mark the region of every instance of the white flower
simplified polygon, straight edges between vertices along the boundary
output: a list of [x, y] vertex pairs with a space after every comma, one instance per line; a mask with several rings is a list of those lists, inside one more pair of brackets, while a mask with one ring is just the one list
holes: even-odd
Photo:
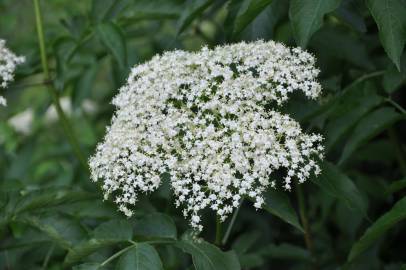
[[[14, 79], [14, 73], [17, 65], [22, 63], [26, 60], [25, 59], [24, 57], [18, 57], [5, 46], [5, 41], [1, 39], [0, 40], [0, 88], [6, 88], [9, 82], [13, 81]], [[6, 106], [7, 103], [4, 97], [0, 96], [0, 105]]]
[[[61, 108], [67, 116], [71, 116], [75, 113], [77, 113], [77, 112], [74, 108], [71, 100], [69, 97], [65, 96], [60, 98], [59, 101]], [[82, 111], [89, 114], [93, 114], [97, 112], [99, 108], [98, 107], [97, 103], [91, 100], [87, 99], [86, 99], [81, 103], [81, 107], [80, 105]], [[50, 124], [51, 124], [55, 123], [58, 119], [58, 114], [54, 104], [53, 104], [48, 107], [48, 108], [45, 113], [45, 118], [44, 116], [45, 123]]]
[[32, 108], [29, 108], [15, 115], [8, 120], [9, 125], [13, 127], [15, 131], [16, 131], [24, 135], [28, 135], [31, 133], [32, 129], [32, 125], [34, 118], [34, 112]]
[[96, 113], [99, 109], [98, 104], [90, 99], [84, 99], [81, 105], [81, 107], [84, 112], [92, 115]]
[[3, 106], [7, 106], [7, 100], [2, 96], [0, 96], [0, 105]]
[[[58, 114], [54, 104], [53, 106], [53, 104], [49, 106], [45, 113], [45, 117], [44, 118], [46, 123], [49, 124], [56, 122], [58, 119]], [[65, 114], [69, 116], [72, 114], [72, 103], [70, 98], [66, 96], [65, 97], [61, 97], [59, 100], [60, 105]]]
[[[319, 96], [321, 88], [317, 80], [318, 71], [315, 67], [315, 57], [298, 48], [289, 48], [274, 42], [257, 41], [252, 43], [240, 43], [211, 49], [203, 48], [200, 52], [171, 51], [155, 57], [150, 61], [133, 68], [127, 83], [113, 101], [117, 109], [103, 142], [97, 146], [96, 154], [89, 160], [93, 181], [104, 180], [103, 189], [106, 197], [111, 195], [125, 214], [132, 215], [131, 206], [136, 203], [139, 192], [151, 192], [158, 188], [161, 182], [160, 176], [167, 171], [170, 175], [171, 186], [176, 197], [175, 204], [184, 206], [183, 214], [189, 217], [193, 229], [202, 230], [200, 214], [201, 209], [210, 208], [223, 220], [236, 208], [243, 197], [253, 198], [256, 209], [264, 204], [263, 192], [268, 188], [276, 187], [278, 182], [286, 189], [290, 189], [293, 181], [303, 182], [314, 172], [320, 171], [315, 158], [322, 158], [323, 151], [321, 135], [303, 133], [298, 122], [279, 112], [275, 109], [286, 101], [290, 92], [301, 92], [313, 99]], [[277, 172], [285, 176], [277, 180], [273, 175]]]

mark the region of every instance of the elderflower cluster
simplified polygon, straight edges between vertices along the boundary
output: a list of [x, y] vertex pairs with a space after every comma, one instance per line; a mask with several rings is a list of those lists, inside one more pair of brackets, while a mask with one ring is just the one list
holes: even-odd
[[[5, 46], [6, 42], [4, 40], [0, 39], [0, 88], [6, 88], [9, 82], [13, 81], [14, 77], [14, 73], [17, 65], [21, 64], [25, 61], [25, 57], [18, 57]], [[0, 105], [6, 106], [7, 103], [5, 98], [1, 96], [0, 97]]]
[[113, 101], [117, 109], [103, 142], [98, 145], [95, 155], [89, 160], [93, 182], [102, 179], [105, 198], [112, 196], [122, 212], [129, 216], [133, 213], [131, 209], [140, 193], [152, 192], [160, 186], [162, 173], [170, 173], [170, 183], [175, 196], [176, 206], [184, 206], [183, 215], [189, 217], [193, 229], [202, 230], [200, 211], [206, 208], [212, 208], [223, 221], [237, 207], [243, 197], [253, 199], [255, 208], [260, 208], [264, 202], [263, 194], [266, 189], [280, 185], [289, 191], [293, 181], [304, 182], [312, 174], [321, 172], [316, 160], [323, 157], [322, 137], [317, 134], [305, 134], [295, 120], [277, 110], [288, 98], [288, 94], [299, 91], [313, 99], [320, 95], [321, 87], [317, 80], [319, 70], [315, 68], [315, 60], [312, 55], [298, 48], [289, 48], [274, 42], [257, 41], [252, 43], [241, 43], [217, 47], [213, 50], [205, 48], [197, 52], [173, 51], [156, 56], [150, 61], [133, 68], [127, 82]]

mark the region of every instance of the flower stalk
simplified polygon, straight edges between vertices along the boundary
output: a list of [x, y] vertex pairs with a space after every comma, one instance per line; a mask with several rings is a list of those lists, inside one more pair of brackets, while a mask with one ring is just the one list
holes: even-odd
[[39, 0], [34, 0], [34, 6], [36, 22], [36, 27], [38, 36], [38, 40], [40, 51], [41, 61], [43, 72], [44, 80], [44, 84], [46, 84], [54, 105], [56, 109], [60, 122], [64, 130], [68, 140], [72, 148], [75, 155], [79, 161], [82, 167], [87, 171], [88, 169], [87, 163], [85, 158], [80, 147], [80, 145], [74, 133], [72, 126], [63, 110], [59, 101], [59, 97], [58, 93], [55, 88], [47, 83], [47, 82], [51, 81], [46, 51], [44, 33], [42, 19], [41, 8], [40, 10]]
[[305, 233], [304, 234], [305, 243], [308, 250], [313, 254], [313, 244], [311, 235], [310, 230], [310, 228], [307, 216], [306, 209], [305, 201], [302, 188], [301, 185], [297, 185], [297, 195], [299, 207], [299, 211], [301, 222], [304, 228]]
[[222, 238], [222, 224], [220, 219], [221, 218], [217, 216], [216, 219], [216, 230], [215, 243], [217, 246], [221, 246], [222, 242], [221, 240]]
[[224, 245], [226, 244], [231, 233], [231, 231], [234, 225], [238, 215], [240, 209], [243, 202], [243, 200], [241, 200], [241, 202], [239, 206], [234, 212], [230, 222], [225, 233], [221, 243]]
[[314, 269], [319, 269], [316, 255], [314, 251], [313, 239], [312, 238], [309, 221], [308, 218], [306, 208], [305, 198], [303, 192], [302, 186], [299, 183], [296, 187], [297, 200], [298, 198], [299, 211], [300, 219], [304, 229], [304, 238], [306, 247], [313, 259], [313, 263]]

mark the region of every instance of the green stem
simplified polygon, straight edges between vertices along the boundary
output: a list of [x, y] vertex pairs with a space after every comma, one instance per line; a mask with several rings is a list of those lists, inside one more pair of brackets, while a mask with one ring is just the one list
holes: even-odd
[[220, 219], [217, 215], [216, 220], [216, 232], [215, 241], [215, 245], [219, 246], [221, 245], [222, 231], [222, 224]]
[[49, 261], [54, 250], [55, 246], [53, 243], [47, 253], [42, 266], [42, 270], [43, 268], [44, 270], [47, 269]]
[[34, 0], [35, 15], [36, 21], [36, 25], [37, 31], [40, 50], [41, 61], [45, 80], [49, 80], [50, 76], [46, 53], [44, 33], [42, 23], [42, 16], [39, 3], [39, 0]]
[[[87, 171], [88, 169], [87, 163], [81, 150], [80, 145], [75, 135], [72, 127], [68, 119], [61, 106], [59, 101], [59, 97], [58, 93], [55, 88], [48, 84], [48, 90], [52, 98], [53, 103], [55, 107], [61, 124], [72, 147], [73, 151], [83, 168]], [[39, 3], [39, 0], [34, 0], [34, 5], [36, 21], [36, 25], [42, 65], [44, 77], [44, 82], [49, 82], [51, 80], [47, 58], [46, 51], [44, 34], [42, 20], [42, 16]]]
[[149, 241], [144, 241], [141, 243], [156, 244], [173, 244], [174, 242], [174, 240], [151, 240]]
[[[339, 95], [343, 95], [352, 88], [360, 83], [361, 83], [369, 79], [383, 75], [386, 72], [383, 70], [377, 70], [379, 71], [372, 72], [364, 75], [358, 78], [351, 83], [347, 86], [343, 88]], [[333, 98], [323, 105], [321, 105], [319, 109], [318, 109], [306, 116], [302, 118], [302, 121], [307, 121], [318, 115], [319, 115], [328, 110], [332, 108], [333, 108], [334, 104], [340, 99], [334, 98]]]
[[5, 262], [7, 268], [5, 269], [11, 269], [9, 256], [8, 251], [9, 250], [5, 250], [4, 252]]
[[406, 114], [406, 110], [401, 106], [390, 98], [386, 98], [385, 100], [397, 109], [403, 114]]
[[100, 264], [100, 267], [102, 267], [106, 265], [110, 262], [124, 253], [130, 249], [134, 248], [136, 245], [137, 244], [132, 244], [134, 245], [131, 245], [117, 252]]
[[379, 71], [372, 72], [364, 75], [358, 78], [350, 84], [343, 89], [343, 92], [349, 89], [350, 89], [356, 85], [362, 82], [371, 78], [380, 76], [384, 74], [385, 72], [385, 70], [377, 70]]
[[235, 222], [241, 206], [243, 202], [243, 200], [241, 200], [240, 204], [234, 212], [230, 222], [228, 226], [225, 234], [222, 240], [221, 244], [224, 246], [226, 244], [231, 233], [232, 227], [233, 227]]
[[313, 243], [310, 230], [309, 222], [307, 217], [305, 201], [303, 193], [302, 187], [299, 183], [297, 186], [297, 195], [299, 207], [300, 218], [305, 231], [304, 236], [305, 243], [307, 248], [311, 254], [315, 254], [313, 252]]

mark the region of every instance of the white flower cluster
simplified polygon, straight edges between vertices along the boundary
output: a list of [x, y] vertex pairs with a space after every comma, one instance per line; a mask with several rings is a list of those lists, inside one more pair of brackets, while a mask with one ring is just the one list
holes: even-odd
[[[25, 60], [25, 58], [23, 57], [19, 57], [17, 56], [6, 47], [6, 43], [4, 40], [0, 39], [0, 88], [6, 88], [9, 82], [13, 81], [14, 77], [14, 72], [18, 64], [22, 64]], [[5, 98], [1, 96], [0, 97], [0, 105], [6, 106], [7, 103]]]
[[135, 205], [139, 192], [152, 192], [160, 186], [162, 173], [170, 173], [170, 183], [176, 198], [176, 206], [184, 206], [183, 215], [191, 218], [191, 226], [197, 230], [202, 230], [200, 210], [209, 207], [223, 220], [237, 207], [243, 197], [253, 199], [255, 208], [260, 208], [264, 202], [263, 193], [267, 188], [277, 186], [277, 175], [282, 175], [281, 185], [289, 190], [294, 179], [302, 183], [313, 173], [319, 174], [320, 169], [315, 160], [323, 156], [322, 136], [315, 134], [304, 134], [298, 122], [274, 110], [288, 99], [288, 93], [301, 90], [308, 98], [315, 98], [321, 93], [321, 87], [317, 80], [319, 70], [315, 68], [315, 60], [312, 55], [298, 48], [288, 48], [280, 43], [259, 41], [251, 43], [241, 43], [219, 47], [212, 50], [205, 48], [198, 52], [173, 51], [168, 52], [132, 69], [127, 83], [113, 101], [117, 109], [103, 142], [97, 146], [96, 154], [89, 160], [93, 181], [104, 180], [103, 189], [106, 197], [113, 196], [120, 209], [128, 216], [132, 215], [131, 205]]

